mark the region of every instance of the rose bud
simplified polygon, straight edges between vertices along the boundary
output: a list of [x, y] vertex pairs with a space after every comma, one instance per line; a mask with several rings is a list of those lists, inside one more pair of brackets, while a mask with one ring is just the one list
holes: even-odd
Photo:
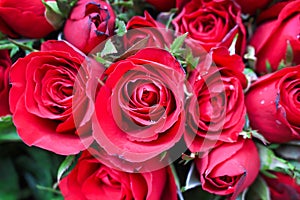
[[124, 37], [124, 45], [126, 49], [128, 49], [138, 42], [147, 37], [149, 37], [148, 41], [145, 45], [145, 47], [158, 47], [163, 48], [167, 45], [171, 44], [173, 41], [173, 37], [171, 32], [167, 30], [165, 25], [157, 21], [156, 22], [146, 10], [144, 14], [145, 16], [146, 17], [136, 16], [132, 17], [128, 22], [126, 28], [128, 31]]
[[161, 12], [164, 11], [168, 11], [173, 8], [175, 8], [176, 2], [176, 0], [163, 0], [165, 1], [157, 0], [146, 0], [146, 2], [154, 6], [157, 10]]
[[258, 11], [257, 10], [265, 8], [268, 4], [272, 2], [272, 0], [259, 0], [261, 1], [253, 0], [235, 0], [241, 7], [243, 13], [254, 14]]
[[94, 110], [86, 93], [88, 83], [93, 76], [105, 69], [93, 60], [87, 57], [77, 49], [65, 41], [48, 40], [42, 44], [40, 52], [32, 52], [23, 58], [19, 58], [15, 64], [11, 67], [10, 76], [12, 87], [10, 91], [10, 108], [13, 114], [13, 120], [19, 135], [24, 142], [29, 145], [33, 145], [62, 155], [76, 154], [87, 147], [93, 140], [89, 133], [90, 129], [90, 119]]
[[242, 130], [245, 122], [246, 108], [244, 104], [244, 97], [243, 88], [247, 86], [247, 81], [243, 73], [244, 65], [241, 57], [237, 55], [230, 55], [228, 49], [219, 47], [210, 52], [189, 75], [188, 81], [191, 95], [188, 99], [186, 105], [186, 128], [184, 137], [187, 145], [192, 152], [204, 152], [223, 142], [236, 142], [238, 138], [239, 134]]
[[0, 53], [0, 117], [5, 115], [10, 114], [9, 103], [9, 72], [11, 64], [11, 62], [8, 51], [6, 50], [1, 50]]
[[96, 48], [100, 43], [104, 41], [110, 36], [114, 35], [115, 18], [116, 18], [113, 10], [108, 2], [104, 0], [93, 0], [95, 1], [87, 0], [79, 0], [71, 12], [69, 17], [66, 22], [63, 30], [65, 39], [82, 51], [87, 54]]
[[171, 148], [179, 141], [183, 134], [185, 118], [184, 111], [184, 88], [185, 74], [178, 61], [166, 50], [154, 48], [144, 48], [133, 55], [110, 65], [105, 74], [105, 78], [102, 85], [97, 94], [95, 102], [95, 115], [93, 119], [93, 135], [97, 143], [110, 155], [118, 156], [129, 162], [142, 162], [152, 158]]
[[90, 155], [88, 151], [84, 151], [78, 161], [75, 167], [66, 177], [62, 179], [59, 185], [62, 194], [66, 200], [81, 199], [81, 200], [96, 199], [111, 200], [109, 199], [118, 200], [129, 200], [133, 199], [138, 200], [158, 200], [162, 199], [175, 200], [177, 199], [177, 191], [175, 181], [173, 177], [171, 169], [168, 167], [155, 171], [144, 173], [127, 173], [115, 170], [102, 164], [99, 160]]
[[[280, 63], [284, 60], [286, 60], [287, 54], [293, 54], [293, 59], [289, 61], [295, 64], [300, 64], [300, 32], [299, 28], [300, 6], [300, 0], [293, 1], [281, 2], [276, 4], [261, 14], [258, 20], [259, 24], [252, 37], [250, 41], [250, 45], [254, 46], [257, 59], [255, 69], [258, 73], [263, 74], [268, 72], [267, 66], [270, 65], [272, 71], [276, 71]], [[292, 52], [288, 52], [290, 47]]]
[[271, 178], [264, 176], [264, 179], [266, 182], [270, 191], [271, 199], [274, 200], [293, 200], [300, 199], [300, 185], [298, 184], [297, 184], [296, 180], [288, 175], [278, 172], [273, 172], [272, 174], [276, 176], [276, 178]]
[[236, 199], [239, 193], [240, 193], [254, 182], [259, 172], [260, 164], [258, 152], [255, 145], [253, 141], [249, 139], [241, 139], [235, 143], [224, 143], [211, 151], [209, 153], [207, 156], [197, 159], [195, 161], [197, 169], [200, 175], [200, 179], [202, 186], [203, 190], [204, 190], [217, 195], [226, 195], [230, 196], [230, 199]]
[[202, 47], [208, 52], [212, 47], [223, 46], [230, 47], [235, 37], [238, 35], [237, 41], [236, 42], [235, 49], [238, 54], [242, 54], [244, 51], [246, 43], [246, 33], [241, 17], [241, 12], [240, 8], [234, 1], [228, 0], [214, 0], [210, 1], [200, 0], [192, 0], [184, 6], [182, 10], [172, 22], [176, 32], [180, 33], [184, 33], [188, 32], [191, 39], [195, 40], [195, 44], [193, 45], [195, 49]]
[[45, 15], [45, 7], [41, 0], [25, 0], [21, 2], [17, 0], [0, 0], [0, 32], [13, 38], [16, 38], [21, 36], [31, 38], [40, 38], [44, 37], [54, 30], [54, 27], [46, 20]]
[[288, 142], [289, 140], [300, 139], [300, 72], [300, 65], [293, 67], [288, 67], [276, 72], [260, 77], [251, 87], [246, 95], [245, 102], [250, 122], [251, 127], [263, 135], [269, 142], [280, 143]]

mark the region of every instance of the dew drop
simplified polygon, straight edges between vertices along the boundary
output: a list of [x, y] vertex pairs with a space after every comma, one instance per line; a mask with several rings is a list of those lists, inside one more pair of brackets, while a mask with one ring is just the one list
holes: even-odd
[[263, 105], [265, 102], [263, 99], [260, 103]]
[[298, 40], [300, 40], [300, 34], [298, 34], [297, 37]]
[[278, 120], [276, 120], [276, 123], [280, 125], [283, 124]]
[[230, 85], [229, 88], [230, 90], [234, 90], [234, 86], [232, 85]]

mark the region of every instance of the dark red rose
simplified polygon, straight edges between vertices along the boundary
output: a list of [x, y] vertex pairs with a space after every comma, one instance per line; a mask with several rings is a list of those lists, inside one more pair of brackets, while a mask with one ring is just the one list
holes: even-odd
[[208, 51], [213, 47], [220, 46], [224, 46], [229, 47], [232, 43], [236, 35], [238, 34], [238, 37], [236, 45], [236, 53], [242, 54], [244, 51], [246, 43], [246, 32], [242, 22], [241, 16], [241, 12], [240, 8], [234, 1], [228, 0], [214, 0], [210, 1], [202, 0], [192, 0], [184, 6], [182, 10], [178, 15], [172, 22], [175, 28], [175, 31], [181, 33], [189, 32], [189, 37], [195, 40], [194, 48], [196, 49], [202, 47]]
[[63, 41], [52, 41], [50, 40], [42, 44], [41, 51], [31, 53], [23, 58], [19, 58], [15, 64], [11, 67], [10, 78], [12, 85], [10, 92], [10, 108], [13, 114], [13, 121], [21, 138], [26, 144], [40, 147], [62, 155], [75, 154], [79, 152], [92, 142], [92, 138], [85, 134], [85, 130], [89, 125], [89, 120], [87, 115], [92, 115], [94, 106], [90, 106], [89, 98], [86, 95], [86, 84], [91, 76], [91, 74], [95, 74], [95, 70], [102, 70], [102, 68], [96, 64], [73, 46]]
[[156, 156], [172, 147], [181, 137], [183, 133], [185, 117], [184, 112], [184, 86], [185, 74], [178, 61], [168, 52], [164, 50], [155, 48], [146, 48], [139, 51], [134, 55], [113, 64], [105, 71], [106, 76], [105, 83], [100, 89], [95, 100], [95, 111], [96, 115], [93, 119], [93, 128], [94, 138], [98, 143], [108, 154], [118, 156], [127, 161], [136, 162], [142, 162]]
[[271, 197], [272, 200], [296, 200], [300, 199], [300, 185], [298, 184], [297, 184], [296, 180], [291, 177], [288, 175], [278, 172], [273, 172], [273, 174], [278, 178], [271, 178], [264, 176], [264, 179], [266, 182], [270, 191]]
[[10, 37], [15, 38], [21, 36], [32, 38], [41, 38], [47, 35], [54, 30], [54, 27], [46, 20], [45, 15], [45, 7], [41, 0], [26, 0], [21, 2], [17, 0], [0, 0], [0, 32], [9, 36]]
[[132, 17], [128, 22], [126, 27], [128, 31], [124, 37], [124, 45], [126, 49], [130, 48], [131, 47], [139, 41], [146, 38], [147, 37], [149, 37], [148, 41], [145, 45], [145, 47], [158, 47], [163, 48], [166, 46], [170, 45], [173, 41], [173, 37], [171, 31], [167, 30], [165, 25], [159, 22], [155, 21], [147, 11], [144, 12], [145, 17], [137, 16]]
[[66, 200], [72, 200], [76, 199], [85, 200], [89, 199], [118, 200], [158, 200], [162, 199], [175, 200], [177, 199], [177, 193], [176, 186], [170, 167], [164, 168], [159, 170], [145, 173], [127, 173], [115, 170], [102, 164], [99, 160], [90, 155], [88, 151], [84, 151], [74, 169], [66, 177], [62, 179], [59, 185], [61, 192]]
[[176, 0], [162, 0], [164, 1], [160, 0], [146, 0], [146, 2], [154, 6], [157, 10], [162, 12], [163, 11], [168, 11], [173, 8], [175, 8], [176, 4]]
[[6, 50], [1, 50], [0, 53], [0, 117], [5, 115], [10, 114], [9, 103], [8, 98], [9, 100], [9, 72], [11, 64], [11, 62], [8, 51]]
[[86, 54], [91, 53], [91, 51], [110, 36], [114, 35], [115, 18], [116, 18], [113, 10], [108, 2], [104, 0], [79, 0], [71, 12], [71, 13], [65, 24], [64, 29], [64, 33], [65, 39], [71, 43]]
[[188, 79], [191, 89], [191, 95], [187, 102], [186, 115], [187, 123], [185, 134], [185, 140], [189, 149], [193, 152], [206, 151], [223, 142], [236, 142], [239, 134], [242, 130], [245, 122], [246, 109], [244, 103], [244, 97], [243, 88], [245, 88], [247, 84], [247, 80], [243, 74], [244, 65], [241, 57], [237, 55], [230, 55], [228, 50], [224, 47], [222, 48], [212, 49], [212, 50], [195, 69], [190, 74]]
[[257, 130], [270, 142], [281, 143], [296, 139], [300, 140], [300, 69], [300, 65], [293, 67], [288, 67], [276, 72], [260, 77], [251, 87], [246, 95], [245, 102], [246, 105], [251, 127]]
[[286, 59], [287, 46], [289, 42], [293, 50], [293, 60], [294, 64], [300, 64], [300, 31], [298, 27], [300, 27], [300, 0], [295, 1], [283, 2], [276, 4], [261, 14], [258, 22], [261, 22], [255, 31], [253, 36], [250, 41], [250, 45], [254, 46], [257, 59], [256, 67], [255, 68], [258, 73], [264, 73], [268, 72], [267, 67], [267, 60], [269, 63], [273, 71], [276, 71], [281, 61]]
[[235, 143], [224, 143], [211, 151], [208, 155], [200, 159], [196, 159], [196, 164], [198, 171], [200, 175], [200, 179], [203, 189], [211, 193], [219, 195], [228, 195], [232, 198], [229, 199], [236, 199], [239, 193], [240, 193], [249, 186], [251, 185], [256, 178], [258, 174], [260, 166], [260, 162], [258, 152], [255, 145], [253, 141], [249, 139], [239, 139], [239, 141]]
[[255, 14], [259, 9], [261, 9], [265, 8], [268, 4], [272, 2], [272, 0], [241, 0], [235, 0], [241, 7], [243, 13]]

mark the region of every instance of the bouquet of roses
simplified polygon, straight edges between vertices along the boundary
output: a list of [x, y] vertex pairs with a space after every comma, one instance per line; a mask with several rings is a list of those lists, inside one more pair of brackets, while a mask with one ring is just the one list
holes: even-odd
[[14, 0], [0, 0], [0, 159], [0, 199], [65, 199], [69, 200], [124, 199], [146, 200], [233, 199], [245, 200], [258, 199], [300, 199], [300, 0], [287, 1], [199, 0], [27, 0], [21, 2]]

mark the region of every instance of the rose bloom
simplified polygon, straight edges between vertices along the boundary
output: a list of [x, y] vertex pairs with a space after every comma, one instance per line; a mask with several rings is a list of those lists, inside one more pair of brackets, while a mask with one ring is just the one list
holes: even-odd
[[295, 200], [300, 199], [300, 185], [298, 184], [297, 184], [296, 180], [291, 177], [288, 175], [278, 172], [272, 172], [274, 173], [272, 174], [276, 176], [276, 178], [271, 178], [264, 176], [264, 179], [266, 182], [270, 191], [271, 197], [272, 200]]
[[116, 200], [120, 199], [125, 200], [158, 200], [162, 199], [175, 200], [177, 199], [177, 191], [175, 182], [170, 168], [168, 167], [155, 171], [144, 173], [127, 173], [115, 170], [102, 164], [99, 160], [90, 155], [88, 151], [84, 151], [78, 161], [74, 169], [66, 177], [62, 179], [59, 185], [62, 194], [66, 200], [72, 200], [76, 199], [85, 200], [91, 199]]
[[10, 37], [15, 38], [22, 36], [30, 38], [40, 38], [44, 37], [54, 30], [54, 27], [46, 20], [45, 15], [45, 7], [41, 0], [25, 0], [21, 2], [18, 0], [0, 0], [0, 32]]
[[102, 148], [110, 155], [116, 155], [127, 161], [138, 162], [142, 162], [154, 157], [174, 146], [175, 143], [179, 141], [183, 133], [185, 117], [184, 114], [184, 86], [185, 74], [178, 61], [168, 52], [164, 50], [155, 48], [147, 48], [139, 50], [136, 54], [118, 62], [112, 64], [105, 72], [105, 82], [98, 92], [95, 102], [95, 111], [96, 115], [93, 119], [93, 133], [95, 139]]
[[[89, 99], [86, 95], [86, 84], [95, 72], [102, 69], [96, 62], [86, 57], [78, 49], [63, 41], [49, 41], [43, 43], [39, 52], [33, 52], [23, 58], [19, 58], [15, 64], [11, 67], [10, 78], [12, 86], [10, 92], [10, 108], [13, 114], [13, 120], [19, 135], [24, 142], [29, 145], [33, 145], [63, 155], [75, 154], [86, 148], [92, 141], [91, 136], [86, 135], [84, 130], [90, 126], [88, 121], [93, 112], [93, 106], [90, 106]], [[93, 71], [92, 67], [97, 69]]]
[[289, 43], [292, 47], [293, 59], [293, 64], [300, 64], [300, 31], [298, 27], [300, 26], [299, 18], [300, 16], [300, 0], [293, 1], [281, 2], [276, 4], [261, 14], [258, 20], [259, 24], [252, 37], [250, 41], [250, 45], [254, 46], [257, 59], [256, 67], [255, 68], [258, 73], [263, 74], [268, 72], [266, 63], [269, 62], [272, 69], [272, 71], [276, 71], [281, 61], [286, 59], [287, 48]]
[[272, 0], [241, 0], [235, 0], [241, 7], [243, 13], [255, 14], [257, 11], [257, 10], [265, 8], [268, 4], [272, 2]]
[[242, 54], [244, 51], [246, 43], [246, 32], [242, 22], [241, 16], [241, 12], [240, 8], [234, 1], [228, 0], [214, 0], [210, 1], [200, 0], [192, 0], [184, 6], [182, 10], [172, 22], [175, 28], [175, 32], [184, 33], [188, 32], [190, 38], [196, 41], [193, 45], [195, 49], [202, 47], [208, 51], [213, 47], [220, 46], [224, 46], [229, 47], [232, 43], [236, 35], [238, 34], [238, 37], [236, 45], [236, 53]]
[[146, 0], [146, 2], [154, 6], [157, 10], [161, 12], [165, 11], [169, 11], [170, 9], [174, 8], [176, 4], [176, 0], [162, 0], [164, 1], [160, 0]]
[[10, 114], [9, 103], [8, 98], [9, 100], [9, 69], [10, 71], [11, 62], [8, 51], [6, 50], [1, 50], [0, 53], [0, 117], [5, 115]]
[[79, 0], [75, 6], [72, 10], [70, 15], [66, 22], [63, 30], [65, 39], [82, 51], [87, 54], [96, 48], [101, 42], [105, 41], [108, 37], [114, 35], [115, 15], [113, 10], [108, 2], [103, 0], [97, 0], [93, 1], [87, 0]]
[[230, 55], [228, 49], [220, 47], [212, 50], [189, 75], [188, 80], [191, 94], [187, 101], [186, 110], [187, 114], [186, 118], [187, 124], [185, 132], [185, 140], [189, 149], [193, 152], [204, 152], [223, 142], [236, 142], [239, 134], [242, 130], [245, 122], [246, 109], [244, 103], [244, 97], [243, 88], [245, 88], [247, 84], [247, 80], [243, 74], [244, 65], [241, 57], [237, 55]]
[[135, 16], [130, 19], [127, 24], [126, 28], [128, 31], [124, 37], [124, 45], [126, 49], [128, 49], [138, 42], [147, 37], [149, 37], [148, 41], [147, 42], [144, 46], [145, 47], [157, 47], [164, 48], [167, 44], [167, 46], [171, 44], [173, 41], [172, 31], [167, 30], [165, 25], [153, 19], [149, 13], [146, 10], [144, 14], [145, 16], [143, 17], [139, 16]]
[[232, 199], [236, 199], [239, 193], [240, 193], [254, 182], [258, 174], [260, 166], [259, 155], [255, 145], [253, 141], [249, 139], [243, 140], [245, 139], [240, 138], [238, 142], [234, 143], [224, 143], [211, 151], [209, 153], [207, 156], [195, 160], [196, 166], [200, 175], [200, 179], [202, 186], [203, 190], [204, 190], [217, 195], [228, 195]]
[[263, 135], [269, 142], [280, 143], [287, 142], [296, 139], [300, 140], [300, 65], [292, 67], [288, 67], [276, 72], [260, 77], [251, 87], [246, 95], [245, 102], [250, 122], [251, 127]]

